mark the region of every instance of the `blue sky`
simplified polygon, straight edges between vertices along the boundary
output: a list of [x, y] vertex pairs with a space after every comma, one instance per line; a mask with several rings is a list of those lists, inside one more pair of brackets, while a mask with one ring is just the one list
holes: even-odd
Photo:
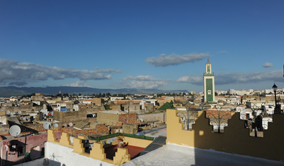
[[173, 90], [203, 91], [202, 75], [205, 71], [205, 65], [209, 56], [212, 69], [215, 74], [216, 90], [241, 89], [270, 89], [275, 81], [279, 88], [284, 88], [283, 68], [284, 60], [284, 1], [279, 0], [265, 1], [260, 0], [222, 1], [205, 0], [201, 1], [188, 0], [184, 1], [129, 1], [125, 0], [103, 1], [39, 0], [30, 1], [15, 0], [11, 1], [0, 1], [0, 80], [1, 86], [13, 85], [18, 86], [88, 86], [96, 88], [137, 88]]

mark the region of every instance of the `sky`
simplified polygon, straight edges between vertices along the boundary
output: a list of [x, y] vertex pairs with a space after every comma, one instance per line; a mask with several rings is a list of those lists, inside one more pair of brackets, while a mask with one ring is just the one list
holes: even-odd
[[237, 1], [217, 0], [204, 0], [200, 1], [192, 0], [157, 0], [153, 1], [147, 0], [109, 0], [105, 1], [89, 0], [80, 1], [70, 0], [31, 0], [27, 1], [17, 0], [1, 0], [0, 5], [0, 86], [38, 87], [55, 86], [76, 86], [113, 89], [118, 88], [128, 88], [174, 90], [203, 91], [203, 75], [208, 57], [215, 75], [215, 90], [242, 89], [253, 89], [257, 90], [270, 89], [275, 82], [279, 89], [284, 87], [283, 67], [284, 61], [284, 1], [280, 0], [241, 0]]

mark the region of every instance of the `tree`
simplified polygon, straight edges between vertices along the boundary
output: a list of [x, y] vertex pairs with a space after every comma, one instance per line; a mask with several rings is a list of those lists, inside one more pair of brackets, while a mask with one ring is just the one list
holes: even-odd
[[106, 96], [109, 97], [112, 95], [108, 92], [107, 94], [106, 92]]
[[206, 113], [206, 117], [210, 119], [210, 125], [217, 126], [218, 132], [219, 133], [221, 133], [221, 128], [223, 125], [223, 127], [227, 125], [228, 121], [228, 119], [231, 119], [231, 111], [227, 109], [223, 109], [222, 111], [222, 107], [217, 106], [219, 107], [215, 110], [207, 110]]
[[106, 110], [111, 110], [110, 105], [106, 104], [104, 106]]

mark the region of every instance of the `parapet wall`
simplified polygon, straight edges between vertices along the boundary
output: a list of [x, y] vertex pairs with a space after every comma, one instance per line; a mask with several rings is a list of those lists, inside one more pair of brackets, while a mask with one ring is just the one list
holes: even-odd
[[284, 148], [283, 140], [284, 138], [284, 132], [283, 128], [284, 124], [284, 114], [279, 114], [273, 115], [273, 123], [269, 123], [269, 127], [267, 131], [264, 131], [264, 137], [262, 138], [249, 136], [249, 129], [245, 128], [244, 125], [245, 121], [239, 119], [240, 116], [239, 113], [235, 113], [232, 118], [228, 120], [228, 127], [225, 126], [224, 133], [214, 133], [211, 126], [209, 124], [209, 119], [207, 119], [204, 111], [200, 111], [194, 125], [192, 125], [192, 130], [184, 130], [182, 125], [179, 121], [179, 117], [177, 117], [177, 110], [171, 109], [167, 109], [167, 142], [195, 147], [205, 149], [213, 149], [219, 151], [237, 154], [263, 158], [280, 161], [284, 161], [284, 154], [283, 156]]
[[[53, 130], [48, 130], [48, 136], [47, 141], [50, 143], [55, 143], [66, 147], [71, 148], [74, 150], [71, 152], [81, 155], [81, 156], [80, 160], [84, 160], [82, 159], [88, 157], [87, 159], [91, 158], [97, 160], [99, 160], [105, 162], [100, 164], [103, 165], [107, 165], [107, 163], [116, 165], [120, 165], [126, 162], [130, 161], [130, 156], [128, 153], [128, 149], [122, 148], [117, 148], [117, 152], [115, 152], [115, 156], [114, 156], [113, 160], [107, 159], [104, 150], [103, 146], [101, 143], [97, 143], [95, 142], [90, 153], [85, 153], [85, 149], [83, 147], [82, 139], [83, 140], [87, 139], [83, 136], [78, 136], [78, 138], [74, 138], [73, 142], [73, 146], [71, 143], [69, 134], [63, 132], [59, 141], [57, 141]], [[49, 158], [49, 155], [44, 157]], [[48, 147], [45, 148], [48, 149]], [[60, 159], [61, 158], [57, 159], [60, 160]], [[67, 162], [66, 165], [68, 165]]]

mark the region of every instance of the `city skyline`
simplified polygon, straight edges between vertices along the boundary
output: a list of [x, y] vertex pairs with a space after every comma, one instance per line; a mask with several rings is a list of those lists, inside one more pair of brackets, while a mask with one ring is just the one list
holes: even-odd
[[106, 2], [92, 1], [77, 2], [73, 1], [1, 1], [0, 6], [0, 20], [2, 24], [0, 28], [0, 78], [1, 86], [32, 86], [36, 87], [55, 86], [84, 86], [96, 88], [129, 88], [174, 90], [203, 91], [203, 75], [208, 57], [215, 77], [216, 90], [241, 89], [270, 89], [275, 82], [279, 88], [284, 88], [283, 67], [284, 22], [281, 18], [284, 13], [282, 9], [284, 2], [280, 1], [240, 1], [236, 2], [218, 1], [156, 1], [152, 2], [138, 1], [110, 1]]

